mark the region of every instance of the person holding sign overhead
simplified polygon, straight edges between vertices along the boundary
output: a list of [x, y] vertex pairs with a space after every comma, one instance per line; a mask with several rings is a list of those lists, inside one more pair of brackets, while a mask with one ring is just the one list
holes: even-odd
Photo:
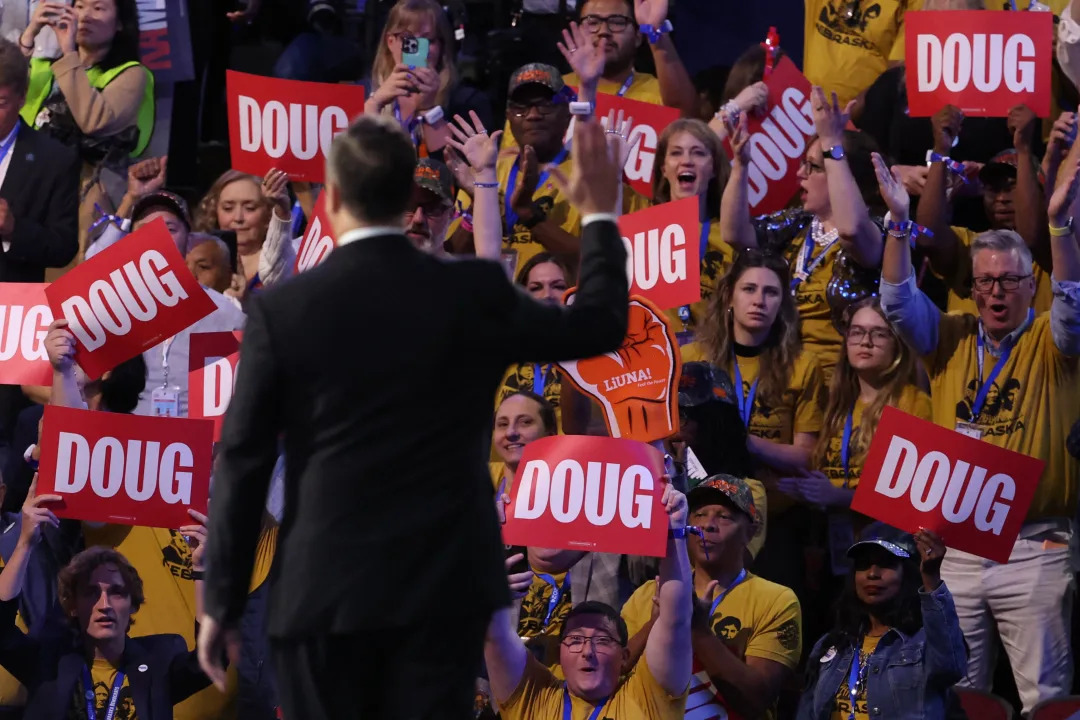
[[995, 630], [1006, 648], [1025, 712], [1042, 700], [1069, 693], [1072, 677], [1071, 608], [1075, 593], [1070, 547], [1080, 484], [1080, 464], [1067, 453], [1066, 437], [1080, 414], [1080, 249], [1073, 226], [1080, 178], [1080, 145], [1073, 145], [1048, 206], [1054, 290], [1050, 312], [1037, 315], [1031, 308], [1034, 291], [1031, 252], [1022, 238], [1010, 230], [994, 230], [975, 237], [971, 251], [977, 314], [943, 314], [915, 285], [911, 262], [908, 196], [896, 173], [891, 173], [878, 155], [874, 160], [881, 189], [893, 219], [885, 249], [881, 294], [882, 308], [901, 335], [922, 358], [930, 377], [933, 422], [969, 436], [1044, 461], [1046, 465], [1008, 564], [995, 565], [973, 555], [957, 551], [943, 564], [942, 573], [952, 591], [971, 654], [965, 685], [988, 691], [993, 677]]
[[818, 136], [810, 141], [799, 174], [802, 190], [800, 210], [788, 210], [751, 220], [748, 202], [748, 173], [750, 150], [745, 117], [728, 129], [733, 151], [732, 175], [724, 191], [720, 219], [722, 238], [731, 245], [761, 248], [767, 252], [782, 252], [791, 266], [790, 293], [794, 296], [799, 314], [803, 347], [818, 353], [827, 381], [838, 359], [843, 342], [833, 320], [850, 300], [874, 291], [882, 252], [882, 228], [869, 211], [880, 203], [870, 157], [874, 143], [864, 134], [845, 130], [848, 115], [841, 111], [835, 93], [829, 99], [820, 87], [815, 87], [809, 99]]

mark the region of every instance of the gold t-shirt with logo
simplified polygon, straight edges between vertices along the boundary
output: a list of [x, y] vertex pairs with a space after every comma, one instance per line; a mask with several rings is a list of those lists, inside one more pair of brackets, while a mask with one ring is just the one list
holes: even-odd
[[[800, 333], [804, 352], [811, 351], [817, 355], [826, 383], [829, 381], [842, 349], [842, 339], [832, 320], [832, 312], [827, 300], [827, 287], [833, 277], [834, 265], [841, 248], [841, 242], [834, 242], [827, 250], [825, 255], [805, 280], [798, 284], [795, 291], [795, 301], [800, 321]], [[793, 279], [797, 268], [799, 259], [805, 252], [806, 242], [813, 244], [809, 230], [803, 230], [784, 252], [785, 258], [789, 263]], [[807, 267], [818, 258], [821, 251], [820, 247], [814, 246]]]
[[[993, 382], [979, 416], [972, 418], [972, 407], [979, 385], [976, 353], [977, 349], [978, 319], [973, 315], [942, 314], [939, 325], [939, 343], [924, 360], [930, 378], [933, 421], [944, 428], [955, 429], [957, 421], [971, 422], [981, 430], [983, 441], [1045, 461], [1046, 465], [1027, 515], [1027, 521], [1074, 516], [1077, 504], [1080, 465], [1066, 450], [1066, 438], [1080, 414], [1080, 359], [1066, 356], [1057, 349], [1052, 337], [1049, 312], [1035, 317], [1030, 327], [1021, 335], [1008, 359]], [[998, 360], [987, 352], [984, 361], [984, 374], [989, 375]]]
[[[95, 717], [89, 720], [105, 720], [118, 669], [106, 660], [95, 658], [90, 669], [95, 710]], [[124, 676], [115, 709], [114, 720], [138, 720], [128, 677]], [[72, 699], [76, 712], [70, 717], [82, 717], [87, 709], [85, 693], [86, 689], [80, 679]]]
[[[862, 438], [859, 431], [864, 407], [862, 400], [858, 399], [852, 412], [852, 436], [848, 468], [848, 473], [846, 478], [842, 458], [843, 425], [829, 440], [827, 448], [818, 469], [827, 476], [834, 486], [855, 489], [858, 485], [870, 438]], [[915, 385], [907, 385], [903, 389], [896, 405], [897, 409], [925, 420], [932, 420], [930, 397]]]
[[[777, 662], [792, 670], [798, 665], [802, 647], [802, 616], [799, 602], [791, 589], [748, 573], [746, 579], [731, 589], [714, 611], [709, 624], [713, 632], [738, 658], [756, 657]], [[723, 698], [695, 657], [686, 709], [687, 717], [724, 717], [731, 709], [725, 709]], [[657, 581], [650, 580], [637, 589], [624, 605], [621, 614], [628, 627], [629, 637], [634, 637], [650, 620]], [[775, 706], [764, 715], [770, 720], [775, 717]], [[714, 707], [716, 714], [707, 714], [706, 709]]]
[[[559, 664], [559, 637], [566, 618], [573, 604], [567, 572], [552, 574], [546, 576], [554, 582], [554, 586], [534, 568], [534, 575], [531, 585], [521, 603], [517, 630], [520, 637], [530, 641], [530, 645], [535, 645], [541, 649], [541, 662], [550, 667]], [[558, 588], [558, 597], [554, 606], [551, 605], [552, 593]]]
[[[942, 277], [948, 288], [947, 309], [948, 313], [968, 313], [976, 316], [978, 312], [972, 293], [971, 283], [973, 275], [972, 269], [971, 248], [973, 241], [980, 233], [961, 227], [950, 227], [960, 241], [954, 271], [952, 277], [945, 277], [935, 271], [935, 275]], [[1035, 284], [1035, 293], [1032, 304], [1036, 313], [1048, 312], [1053, 300], [1051, 276], [1037, 262], [1033, 261], [1033, 273]]]
[[[849, 685], [849, 675], [845, 674], [844, 680], [838, 689], [835, 698], [834, 708], [829, 720], [850, 720], [851, 714], [851, 699]], [[854, 711], [855, 720], [870, 720], [869, 710], [867, 705], [866, 688], [868, 683], [865, 679], [858, 689]], [[861, 648], [863, 663], [874, 652], [881, 638], [879, 637], [864, 636]]]
[[677, 332], [688, 331], [702, 327], [706, 321], [708, 310], [708, 302], [715, 291], [720, 279], [734, 263], [735, 249], [722, 239], [719, 222], [714, 220], [710, 223], [706, 250], [704, 258], [700, 257], [700, 232], [693, 239], [688, 238], [688, 261], [694, 258], [700, 258], [700, 301], [690, 304], [691, 322], [687, 327], [680, 317], [678, 308], [668, 309], [665, 313], [671, 321], [672, 328]]
[[872, 85], [893, 61], [903, 61], [905, 49], [904, 13], [922, 8], [922, 0], [805, 0], [804, 73], [813, 85], [822, 86], [826, 92], [837, 92], [841, 107]]

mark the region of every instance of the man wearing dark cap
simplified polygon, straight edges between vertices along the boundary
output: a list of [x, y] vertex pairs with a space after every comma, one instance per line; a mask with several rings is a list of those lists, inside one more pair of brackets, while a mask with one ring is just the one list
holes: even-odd
[[430, 158], [421, 158], [417, 164], [414, 175], [414, 188], [405, 217], [406, 235], [419, 250], [438, 255], [446, 254], [444, 245], [452, 215], [453, 198], [452, 187], [452, 175], [448, 167], [440, 161]]
[[[694, 487], [688, 495], [690, 536], [687, 545], [694, 572], [696, 605], [692, 627], [695, 675], [691, 680], [686, 709], [687, 717], [774, 717], [774, 707], [782, 687], [792, 679], [801, 654], [801, 609], [793, 591], [749, 573], [745, 567], [746, 547], [756, 533], [762, 518], [746, 480], [718, 473]], [[641, 586], [623, 607], [622, 614], [630, 634], [631, 661], [637, 657], [651, 632], [656, 581]]]

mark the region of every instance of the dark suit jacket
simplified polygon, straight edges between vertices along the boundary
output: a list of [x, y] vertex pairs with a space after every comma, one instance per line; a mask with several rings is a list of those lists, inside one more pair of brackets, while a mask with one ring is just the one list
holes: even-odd
[[[80, 649], [63, 640], [38, 641], [23, 634], [15, 625], [15, 602], [0, 603], [0, 664], [28, 688], [29, 697], [22, 720], [63, 720], [67, 718], [73, 703], [75, 690], [86, 661]], [[186, 643], [180, 635], [152, 635], [127, 639], [122, 669], [127, 676], [137, 715], [140, 720], [167, 720], [173, 718], [173, 706], [208, 686], [211, 682], [200, 669], [195, 651], [188, 651]]]
[[78, 251], [78, 193], [81, 165], [76, 151], [31, 128], [20, 120], [21, 125], [7, 173], [0, 190], [0, 198], [6, 200], [15, 217], [14, 233], [2, 240], [11, 242], [11, 248], [5, 253], [0, 245], [0, 282], [43, 282], [46, 267], [63, 267], [73, 259]]
[[510, 603], [487, 461], [494, 394], [505, 370], [513, 362], [552, 361], [598, 355], [617, 348], [626, 332], [628, 291], [623, 244], [614, 222], [596, 221], [583, 230], [580, 289], [570, 309], [540, 304], [509, 282], [501, 265], [492, 261], [439, 259], [416, 251], [403, 235], [374, 236], [337, 248], [323, 264], [253, 299], [244, 333], [241, 369], [225, 423], [210, 520], [205, 605], [209, 616], [232, 625], [240, 617], [248, 589], [264, 501], [283, 432], [286, 458], [285, 511], [271, 582], [270, 636], [289, 638], [406, 626], [434, 612], [446, 617], [451, 632], [454, 613], [481, 614]]

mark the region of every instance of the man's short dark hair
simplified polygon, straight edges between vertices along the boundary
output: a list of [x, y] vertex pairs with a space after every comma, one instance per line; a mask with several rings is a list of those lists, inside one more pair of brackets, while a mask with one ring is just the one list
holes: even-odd
[[111, 412], [120, 413], [132, 413], [138, 405], [140, 397], [146, 387], [147, 367], [143, 355], [139, 354], [130, 359], [125, 361], [114, 367], [107, 377], [101, 381], [102, 404]]
[[100, 546], [94, 546], [76, 554], [68, 564], [60, 572], [58, 578], [58, 593], [60, 605], [68, 616], [74, 615], [79, 588], [87, 584], [94, 571], [101, 566], [110, 565], [115, 566], [123, 580], [125, 588], [131, 600], [131, 613], [135, 614], [145, 601], [143, 583], [137, 571], [125, 557], [114, 549]]
[[628, 643], [628, 629], [626, 623], [617, 610], [605, 603], [598, 601], [585, 601], [573, 607], [564, 619], [560, 636], [560, 643], [564, 641], [568, 633], [567, 629], [572, 618], [584, 615], [599, 615], [611, 621], [615, 626], [619, 643], [625, 648]]
[[[636, 28], [637, 24], [634, 5], [634, 0], [622, 0], [627, 8], [626, 14], [631, 20]], [[589, 0], [583, 0], [577, 4], [577, 15], [579, 21], [584, 15], [584, 9]]]
[[28, 61], [16, 44], [6, 39], [0, 39], [0, 88], [9, 88], [19, 96], [25, 96], [28, 88], [29, 78], [29, 65]]
[[379, 116], [362, 116], [333, 141], [328, 162], [329, 177], [339, 186], [345, 209], [358, 219], [375, 224], [388, 221], [399, 221], [407, 208], [413, 191], [414, 170], [417, 162], [416, 151], [412, 141], [396, 121]]

